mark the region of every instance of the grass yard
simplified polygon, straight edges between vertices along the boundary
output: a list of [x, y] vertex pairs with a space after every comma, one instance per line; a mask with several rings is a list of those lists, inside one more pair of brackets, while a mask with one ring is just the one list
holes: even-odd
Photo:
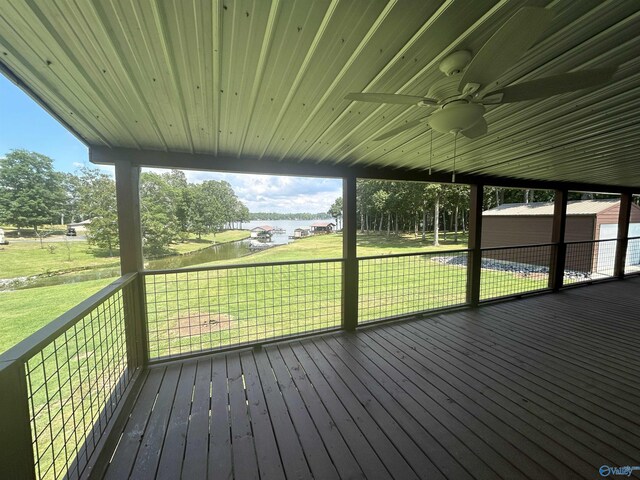
[[214, 234], [203, 235], [199, 240], [196, 235], [190, 235], [188, 239], [184, 242], [172, 244], [169, 250], [172, 254], [184, 254], [189, 253], [218, 244], [232, 242], [248, 238], [250, 237], [250, 232], [247, 230], [230, 230]]
[[0, 324], [0, 353], [27, 337], [113, 281], [115, 278], [111, 278], [77, 283], [31, 289], [0, 292], [0, 311], [2, 312]]
[[67, 241], [53, 242], [44, 240], [44, 248], [41, 248], [40, 243], [36, 241], [13, 241], [7, 246], [0, 247], [0, 278], [11, 278], [44, 274], [60, 273], [92, 268], [108, 266], [118, 266], [120, 261], [118, 256], [110, 257], [106, 254], [89, 246], [86, 241]]

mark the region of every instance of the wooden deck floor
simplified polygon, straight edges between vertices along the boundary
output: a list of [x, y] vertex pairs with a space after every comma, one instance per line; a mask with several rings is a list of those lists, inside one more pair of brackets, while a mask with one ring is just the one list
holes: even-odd
[[471, 310], [363, 329], [354, 334], [341, 333], [228, 354], [221, 354], [149, 369], [146, 380], [106, 474], [108, 478], [238, 478], [360, 478], [437, 479], [600, 478], [599, 466], [639, 466], [640, 458], [640, 278], [514, 301]]

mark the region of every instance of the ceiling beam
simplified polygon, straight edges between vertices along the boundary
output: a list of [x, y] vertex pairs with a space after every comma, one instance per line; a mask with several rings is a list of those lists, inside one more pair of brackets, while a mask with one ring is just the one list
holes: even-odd
[[[323, 163], [296, 162], [266, 158], [240, 158], [229, 156], [131, 149], [127, 148], [112, 148], [101, 146], [89, 146], [89, 156], [91, 163], [105, 165], [114, 165], [117, 160], [126, 160], [135, 166], [155, 168], [210, 171], [250, 174], [343, 178], [349, 176], [364, 178], [442, 183], [451, 183], [451, 173], [434, 172], [430, 175], [424, 169], [401, 169], [397, 168]], [[614, 185], [567, 182], [560, 181], [556, 182], [481, 175], [470, 175], [461, 173], [456, 175], [456, 184], [477, 184], [513, 188], [546, 189], [563, 189], [577, 191], [612, 193], [635, 193], [631, 188]]]

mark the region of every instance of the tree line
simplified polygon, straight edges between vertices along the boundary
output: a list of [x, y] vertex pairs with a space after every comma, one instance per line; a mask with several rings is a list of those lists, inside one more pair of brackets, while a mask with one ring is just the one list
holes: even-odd
[[314, 220], [325, 219], [329, 217], [327, 213], [289, 213], [267, 212], [257, 212], [248, 214], [251, 221], [276, 220]]
[[[0, 222], [14, 225], [19, 229], [32, 229], [39, 236], [43, 235], [41, 227], [48, 224], [61, 224], [90, 219], [88, 227], [88, 242], [108, 251], [111, 256], [119, 246], [115, 182], [113, 178], [97, 169], [81, 168], [77, 174], [54, 171], [52, 159], [44, 155], [26, 150], [11, 150], [0, 162]], [[207, 181], [197, 184], [189, 184], [183, 171], [173, 170], [166, 173], [143, 172], [140, 177], [140, 197], [143, 243], [146, 251], [151, 254], [161, 253], [171, 243], [184, 240], [191, 234], [201, 237], [228, 228], [241, 227], [242, 222], [249, 222], [249, 210], [237, 197], [230, 184], [224, 181]]]
[[[434, 245], [438, 246], [441, 232], [446, 236], [447, 232], [452, 232], [454, 242], [458, 241], [459, 233], [465, 233], [468, 225], [470, 187], [466, 185], [363, 179], [357, 179], [357, 227], [361, 233], [383, 233], [387, 235], [411, 232], [425, 240], [427, 232], [433, 233]], [[551, 202], [554, 198], [554, 190], [521, 189], [484, 186], [483, 210], [487, 210], [508, 203]], [[569, 200], [575, 200], [591, 198], [608, 198], [608, 195], [576, 192], [569, 192]], [[338, 222], [342, 214], [342, 198], [338, 198], [327, 212]], [[640, 198], [636, 197], [633, 201], [638, 202]]]

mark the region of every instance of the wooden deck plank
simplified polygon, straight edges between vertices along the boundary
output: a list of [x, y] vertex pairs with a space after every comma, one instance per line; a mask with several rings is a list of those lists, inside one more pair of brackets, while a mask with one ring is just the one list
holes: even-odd
[[233, 479], [232, 445], [231, 440], [229, 411], [227, 362], [225, 356], [215, 356], [212, 361], [211, 382], [211, 405], [209, 437], [208, 476], [223, 479]]
[[[376, 438], [378, 433], [384, 435], [378, 430], [373, 432], [360, 430], [357, 419], [352, 418], [349, 413], [304, 348], [298, 342], [287, 345], [303, 368], [311, 386], [327, 410], [337, 428], [340, 432], [351, 451], [357, 460], [366, 478], [373, 480], [385, 480], [392, 476], [371, 446], [377, 445]], [[305, 394], [304, 387], [300, 393]]]
[[343, 332], [255, 349], [209, 356], [150, 368], [105, 476], [109, 478], [399, 478], [533, 478], [596, 478], [600, 465], [640, 465], [640, 410], [636, 407], [640, 391], [640, 323], [636, 319], [640, 306], [640, 278], [484, 306], [479, 309], [445, 313], [428, 318], [368, 326], [351, 335]]
[[[614, 379], [606, 378], [591, 372], [583, 364], [579, 365], [567, 360], [532, 347], [525, 337], [513, 336], [513, 327], [503, 328], [494, 324], [490, 330], [486, 329], [481, 330], [477, 329], [473, 332], [474, 344], [485, 348], [494, 349], [508, 355], [517, 365], [525, 365], [545, 378], [571, 387], [571, 391], [578, 391], [593, 398], [601, 399], [605, 406], [609, 406], [613, 403], [626, 411], [624, 415], [631, 414], [640, 419], [640, 413], [636, 413], [636, 397], [620, 390]], [[472, 318], [467, 319], [465, 311], [459, 317], [439, 324], [444, 328], [466, 335], [471, 335], [468, 330], [468, 321], [474, 322]], [[611, 393], [612, 389], [616, 389], [617, 396], [612, 397]], [[495, 341], [495, 335], [500, 335], [500, 343]]]
[[189, 417], [191, 410], [192, 397], [195, 380], [197, 363], [193, 361], [183, 363], [180, 375], [165, 437], [156, 478], [160, 480], [168, 480], [179, 478], [182, 471], [186, 442], [186, 438], [189, 425]]
[[131, 477], [137, 479], [152, 479], [156, 477], [158, 465], [163, 444], [168, 426], [169, 418], [175, 395], [181, 369], [181, 364], [174, 364], [166, 367], [166, 369], [158, 394], [157, 398], [150, 417], [131, 473]]
[[339, 475], [308, 412], [306, 407], [293, 383], [289, 372], [277, 348], [272, 347], [265, 350], [270, 362], [283, 398], [306, 457], [313, 476], [317, 478], [338, 479]]
[[[508, 442], [488, 428], [434, 386], [425, 382], [413, 371], [409, 369], [397, 358], [365, 334], [355, 337], [337, 336], [334, 340], [350, 351], [356, 349], [358, 353], [354, 359], [380, 380], [384, 378], [385, 383], [394, 382], [394, 397], [407, 396], [420, 408], [430, 413], [473, 452], [477, 452], [500, 477], [507, 478], [548, 478], [551, 473], [522, 455]], [[423, 415], [418, 409], [418, 414], [414, 415], [417, 421]], [[402, 389], [402, 393], [396, 394], [397, 389]], [[412, 411], [416, 409], [414, 404]]]
[[266, 403], [270, 414], [284, 469], [287, 478], [298, 479], [311, 478], [311, 472], [297, 434], [275, 378], [274, 373], [264, 350], [254, 351], [257, 368]]
[[122, 436], [111, 461], [107, 469], [105, 477], [110, 480], [119, 480], [124, 478], [128, 478], [136, 458], [151, 412], [154, 403], [164, 375], [164, 368], [157, 368], [148, 371], [145, 382], [137, 399], [133, 410], [124, 428]]
[[393, 344], [398, 346], [400, 352], [406, 352], [406, 356], [412, 358], [423, 366], [425, 372], [437, 375], [497, 417], [503, 418], [517, 431], [554, 457], [563, 465], [576, 472], [583, 478], [588, 477], [593, 471], [592, 466], [565, 446], [571, 442], [568, 435], [556, 440], [554, 427], [543, 420], [528, 415], [520, 403], [526, 400], [512, 395], [503, 395], [492, 387], [488, 378], [472, 375], [472, 371], [450, 360], [438, 346], [429, 343], [426, 339], [411, 331], [404, 331], [397, 325], [385, 331], [385, 338], [389, 340], [394, 339]]
[[211, 386], [211, 358], [198, 359], [193, 394], [193, 400], [186, 439], [185, 455], [182, 472], [182, 478], [189, 479], [207, 478], [207, 460], [209, 440], [209, 413], [211, 406], [210, 390]]
[[246, 385], [246, 391], [259, 470], [261, 478], [277, 479], [285, 478], [284, 472], [270, 418], [253, 355], [249, 350], [239, 354]]
[[[460, 477], [464, 472], [446, 469], [457, 462], [470, 474], [479, 478], [494, 478], [500, 474], [514, 478], [519, 478], [515, 469], [508, 467], [507, 462], [497, 460], [493, 462], [500, 468], [494, 470], [484, 462], [463, 442], [454, 433], [461, 434], [460, 422], [424, 396], [419, 399], [427, 403], [422, 405], [389, 377], [368, 358], [360, 353], [358, 349], [350, 342], [340, 342], [333, 338], [325, 338], [326, 343], [361, 382], [365, 380], [369, 391], [386, 404], [387, 410], [412, 437], [425, 455], [448, 476]], [[411, 422], [415, 427], [408, 427]], [[391, 403], [392, 398], [396, 403]]]
[[[312, 341], [300, 342], [306, 352], [315, 364], [344, 406], [375, 448], [376, 452], [385, 465], [387, 469], [394, 478], [402, 479], [417, 478], [418, 476], [408, 463], [400, 450], [407, 439], [406, 435], [393, 423], [384, 418], [378, 423], [365, 407], [370, 400], [365, 398], [363, 402], [352, 392], [344, 381], [340, 378]], [[441, 478], [441, 472], [432, 466], [429, 470], [426, 470], [422, 473]]]
[[[535, 316], [535, 322], [523, 322], [509, 306], [502, 305], [492, 313], [510, 317], [510, 321], [517, 325], [519, 330], [527, 333], [536, 340], [544, 342], [545, 347], [559, 347], [566, 351], [584, 358], [589, 361], [596, 359], [604, 367], [610, 369], [617, 375], [630, 380], [630, 386], [640, 391], [639, 387], [633, 383], [635, 375], [633, 366], [638, 367], [637, 359], [627, 353], [625, 348], [620, 348], [622, 339], [610, 339], [606, 332], [592, 332], [588, 334], [581, 332], [580, 325], [584, 326], [585, 321], [577, 322], [574, 318], [571, 322], [575, 324], [568, 327], [568, 315], [558, 319], [558, 307], [549, 310], [545, 309]], [[589, 312], [592, 316], [594, 311], [583, 311], [576, 305], [572, 314], [582, 318]], [[621, 325], [615, 325], [615, 329], [621, 329]], [[552, 323], [548, 317], [551, 317]]]
[[[519, 343], [513, 344], [507, 336], [501, 336], [499, 344], [486, 333], [476, 331], [472, 337], [466, 331], [463, 325], [454, 320], [446, 323], [440, 323], [438, 326], [442, 332], [464, 338], [476, 345], [492, 351], [519, 368], [525, 371], [542, 387], [569, 401], [586, 408], [605, 419], [608, 423], [617, 425], [632, 433], [638, 431], [640, 426], [640, 415], [637, 411], [637, 405], [623, 398], [619, 398], [611, 396], [611, 389], [603, 389], [598, 387], [597, 383], [599, 379], [595, 377], [589, 382], [579, 379], [580, 371], [565, 362], [555, 361], [547, 356], [541, 356], [540, 352], [530, 353], [526, 345]], [[632, 441], [640, 445], [640, 436]], [[494, 335], [499, 333], [499, 329], [493, 329]]]
[[259, 479], [257, 459], [248, 407], [239, 355], [237, 353], [227, 355], [227, 366], [232, 445], [233, 471], [235, 478], [249, 479]]
[[[486, 379], [491, 388], [505, 396], [515, 396], [524, 400], [522, 406], [529, 416], [536, 417], [540, 420], [560, 427], [563, 434], [572, 439], [570, 443], [575, 451], [588, 461], [599, 461], [603, 464], [620, 464], [625, 462], [621, 452], [601, 441], [598, 436], [607, 434], [603, 430], [594, 428], [581, 419], [571, 411], [560, 409], [553, 401], [546, 398], [534, 388], [528, 388], [518, 376], [508, 373], [500, 366], [486, 360], [480, 355], [471, 355], [452, 342], [440, 336], [433, 330], [429, 330], [429, 337], [437, 341], [441, 348], [445, 348], [446, 354], [452, 363], [470, 371], [478, 378]], [[427, 327], [421, 323], [420, 328]], [[414, 325], [407, 325], [408, 329]]]
[[400, 343], [392, 336], [384, 332], [369, 331], [363, 334], [363, 342], [368, 349], [363, 350], [374, 359], [378, 355], [384, 358], [397, 369], [399, 373], [424, 391], [437, 397], [442, 405], [452, 410], [458, 418], [471, 428], [528, 476], [532, 478], [550, 478], [552, 471], [561, 473], [565, 478], [571, 478], [571, 472], [565, 465], [543, 450], [518, 430], [517, 425], [513, 425], [508, 416], [505, 418], [502, 411], [492, 410], [475, 398], [473, 392], [456, 387], [448, 382], [450, 375], [443, 370], [439, 370], [436, 364], [428, 362], [427, 366], [413, 359], [411, 346]]
[[[292, 400], [304, 406], [336, 470], [336, 476], [339, 472], [340, 477], [353, 478], [365, 478], [363, 473], [340, 433], [338, 428], [333, 420], [327, 412], [315, 391], [304, 370], [289, 347], [284, 345], [278, 348], [278, 353], [288, 371], [297, 395], [292, 395]], [[277, 358], [271, 363], [281, 363]]]

